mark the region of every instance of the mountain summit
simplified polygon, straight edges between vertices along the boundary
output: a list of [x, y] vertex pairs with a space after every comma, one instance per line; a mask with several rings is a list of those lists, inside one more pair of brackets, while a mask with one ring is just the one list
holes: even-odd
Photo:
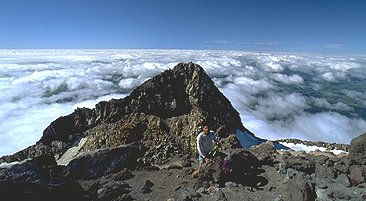
[[[170, 155], [178, 153], [187, 154], [191, 156], [195, 156], [195, 140], [202, 122], [207, 122], [220, 137], [226, 137], [230, 134], [235, 134], [238, 129], [254, 137], [252, 133], [242, 125], [239, 114], [229, 101], [219, 90], [200, 65], [189, 62], [177, 64], [173, 69], [165, 71], [147, 81], [132, 91], [130, 95], [122, 99], [115, 99], [99, 102], [94, 109], [78, 108], [72, 114], [58, 118], [54, 121], [44, 130], [43, 135], [36, 145], [30, 147], [13, 155], [13, 160], [23, 160], [27, 158], [32, 158], [47, 153], [53, 154], [57, 160], [61, 159], [65, 152], [71, 148], [73, 156], [68, 152], [62, 160], [69, 158], [66, 162], [83, 152], [104, 148], [111, 148], [128, 143], [141, 142], [149, 150], [145, 153], [151, 156], [151, 162], [161, 163]], [[161, 149], [166, 149], [163, 156]], [[13, 161], [9, 158], [7, 162]]]

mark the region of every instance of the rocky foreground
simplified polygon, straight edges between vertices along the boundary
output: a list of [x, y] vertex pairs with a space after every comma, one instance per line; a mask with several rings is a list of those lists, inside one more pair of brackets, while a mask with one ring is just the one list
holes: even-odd
[[[297, 152], [289, 150], [279, 150], [281, 144], [258, 138], [242, 125], [239, 114], [224, 95], [216, 87], [209, 77], [200, 66], [192, 63], [180, 63], [174, 69], [166, 71], [145, 82], [124, 99], [114, 99], [98, 103], [94, 109], [79, 108], [70, 115], [58, 118], [45, 129], [42, 137], [36, 144], [14, 154], [0, 158], [0, 196], [13, 200], [152, 200], [327, 200], [366, 200], [366, 133], [354, 139], [347, 148], [349, 154], [335, 155], [329, 152]], [[222, 151], [209, 162], [199, 167], [196, 158], [195, 138], [200, 130], [200, 125], [203, 121], [210, 123], [222, 141]], [[239, 141], [243, 134], [248, 142]]]

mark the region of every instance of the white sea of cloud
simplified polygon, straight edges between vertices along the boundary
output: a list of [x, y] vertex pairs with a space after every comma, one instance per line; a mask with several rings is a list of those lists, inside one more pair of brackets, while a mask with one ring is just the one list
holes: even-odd
[[240, 114], [244, 125], [258, 136], [271, 139], [288, 138], [298, 138], [306, 140], [349, 143], [352, 138], [366, 131], [366, 61], [366, 56], [342, 56], [278, 53], [260, 53], [233, 51], [175, 50], [0, 50], [0, 156], [13, 153], [35, 143], [41, 136], [44, 129], [57, 117], [71, 113], [76, 107], [93, 107], [98, 101], [125, 97], [136, 87], [148, 79], [167, 69], [172, 68], [178, 63], [191, 61], [201, 65], [219, 88], [229, 99]]

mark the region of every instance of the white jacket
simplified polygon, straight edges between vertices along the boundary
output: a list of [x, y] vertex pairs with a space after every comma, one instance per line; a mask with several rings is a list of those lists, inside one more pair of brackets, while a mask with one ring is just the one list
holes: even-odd
[[206, 136], [202, 131], [197, 137], [197, 148], [200, 156], [205, 157], [212, 149], [215, 145], [216, 137], [213, 131], [210, 131]]

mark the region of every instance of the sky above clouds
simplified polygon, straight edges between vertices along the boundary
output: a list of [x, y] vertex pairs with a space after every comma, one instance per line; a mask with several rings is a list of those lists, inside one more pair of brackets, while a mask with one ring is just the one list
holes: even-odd
[[226, 1], [218, 0], [203, 1], [183, 0], [172, 1], [154, 0], [61, 0], [57, 1], [43, 0], [1, 0], [0, 5], [0, 48], [81, 48], [123, 48], [133, 49], [137, 48], [202, 49], [226, 49], [260, 51], [309, 52], [321, 53], [366, 54], [366, 1], [360, 0], [349, 1], [343, 0], [300, 1], [280, 0], [265, 0], [261, 1], [247, 0], [230, 0]]

